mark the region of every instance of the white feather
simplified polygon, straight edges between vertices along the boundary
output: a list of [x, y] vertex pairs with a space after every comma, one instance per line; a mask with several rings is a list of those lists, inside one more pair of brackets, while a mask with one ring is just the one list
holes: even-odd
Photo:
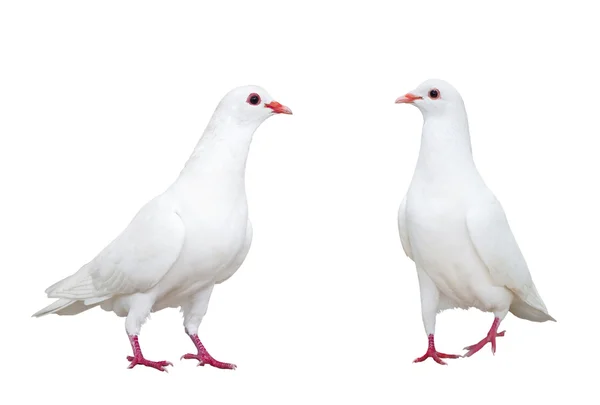
[[479, 256], [486, 266], [495, 284], [506, 287], [516, 295], [515, 299], [519, 300], [531, 307], [533, 313], [525, 318], [533, 321], [554, 320], [548, 313], [547, 309], [535, 286], [525, 259], [515, 239], [502, 207], [495, 197], [490, 193], [486, 199], [478, 200], [476, 204], [467, 211], [466, 220], [470, 238]]
[[408, 234], [408, 230], [406, 224], [406, 195], [402, 200], [398, 212], [398, 228], [402, 246], [404, 251], [405, 255], [413, 261], [412, 251]]
[[[398, 103], [412, 103], [422, 111], [424, 119], [419, 156], [411, 183], [398, 211], [398, 225], [400, 238], [405, 254], [415, 263], [419, 277], [423, 321], [427, 334], [434, 334], [436, 313], [449, 308], [474, 308], [493, 313], [502, 320], [509, 311], [517, 316], [534, 321], [555, 320], [549, 314], [534, 284], [526, 263], [509, 226], [502, 208], [481, 177], [473, 161], [467, 116], [461, 96], [450, 84], [440, 80], [428, 80], [408, 95], [398, 99]], [[439, 98], [428, 97], [430, 89], [436, 89], [441, 94]]]
[[[126, 317], [126, 330], [131, 335], [137, 335], [150, 312], [169, 307], [181, 307], [184, 314], [184, 324], [187, 331], [196, 331], [206, 311], [214, 285], [230, 278], [242, 264], [251, 246], [252, 230], [248, 216], [245, 185], [245, 167], [253, 134], [263, 121], [278, 112], [291, 113], [289, 109], [276, 103], [270, 108], [265, 108], [273, 99], [264, 89], [256, 86], [243, 86], [232, 90], [221, 100], [196, 147], [175, 182], [166, 190], [143, 206], [124, 230], [94, 258], [73, 274], [46, 289], [48, 297], [60, 299], [33, 315], [38, 316], [47, 314], [74, 315], [96, 306]], [[260, 95], [260, 105], [251, 105], [248, 101], [251, 93]]]

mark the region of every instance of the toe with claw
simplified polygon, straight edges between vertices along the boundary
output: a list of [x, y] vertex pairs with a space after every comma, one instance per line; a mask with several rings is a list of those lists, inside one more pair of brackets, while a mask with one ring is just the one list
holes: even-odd
[[238, 367], [234, 364], [221, 362], [216, 360], [209, 355], [204, 355], [200, 353], [198, 354], [193, 354], [189, 353], [182, 356], [181, 359], [194, 359], [199, 361], [198, 366], [203, 366], [207, 364], [220, 369], [229, 369], [234, 370]]
[[450, 359], [456, 359], [460, 357], [459, 355], [449, 354], [438, 352], [435, 348], [434, 339], [434, 335], [430, 334], [428, 337], [428, 349], [425, 355], [414, 360], [414, 363], [422, 362], [429, 358], [431, 358], [437, 363], [441, 365], [447, 365], [447, 363], [442, 360], [443, 358]]
[[127, 360], [130, 361], [130, 365], [128, 367], [129, 370], [137, 365], [141, 365], [153, 368], [165, 372], [169, 371], [165, 368], [168, 366], [173, 366], [172, 362], [166, 361], [152, 361], [148, 360], [143, 357], [139, 356], [133, 357], [135, 356], [127, 356]]
[[130, 335], [129, 338], [132, 348], [134, 355], [132, 356], [127, 356], [127, 360], [131, 362], [130, 363], [127, 369], [131, 369], [137, 365], [141, 365], [153, 368], [165, 372], [169, 372], [165, 367], [174, 365], [170, 362], [166, 361], [153, 361], [147, 360], [143, 355], [139, 344], [138, 335]]
[[505, 335], [505, 331], [497, 332], [500, 322], [500, 318], [495, 318], [494, 322], [487, 335], [482, 340], [477, 343], [473, 345], [468, 346], [463, 349], [468, 351], [461, 357], [469, 357], [481, 350], [487, 343], [491, 343], [492, 354], [495, 354], [496, 350], [496, 337], [501, 337]]
[[198, 366], [203, 366], [207, 364], [220, 369], [229, 369], [234, 370], [238, 367], [234, 364], [221, 362], [213, 358], [208, 352], [200, 340], [197, 334], [188, 334], [195, 346], [198, 351], [197, 355], [189, 353], [182, 356], [181, 359], [194, 359], [199, 361]]

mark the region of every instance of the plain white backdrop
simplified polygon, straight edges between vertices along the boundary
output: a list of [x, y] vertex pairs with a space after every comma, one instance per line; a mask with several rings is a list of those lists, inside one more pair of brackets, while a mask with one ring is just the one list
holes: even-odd
[[[330, 2], [236, 1], [202, 2], [112, 1], [4, 1], [0, 7], [0, 172], [2, 187], [0, 218], [2, 280], [0, 338], [3, 396], [52, 404], [169, 403], [233, 404], [238, 403], [292, 404], [441, 402], [467, 404], [565, 400], [582, 403], [595, 391], [597, 354], [598, 216], [598, 113], [600, 90], [597, 39], [600, 33], [591, 2], [422, 2], [408, 1]], [[247, 166], [247, 189], [255, 241], [239, 273], [216, 288], [199, 334], [210, 352], [219, 360], [237, 363], [237, 371], [200, 367], [179, 357], [194, 348], [183, 330], [181, 313], [172, 309], [153, 314], [139, 338], [147, 358], [173, 361], [169, 374], [142, 367], [126, 370], [130, 348], [121, 319], [98, 308], [74, 317], [29, 317], [49, 302], [43, 290], [87, 262], [126, 226], [141, 205], [168, 186], [178, 175], [221, 97], [231, 88], [246, 84], [260, 84], [295, 114], [270, 118], [256, 131]], [[453, 360], [445, 368], [431, 361], [411, 363], [426, 350], [415, 269], [402, 250], [396, 226], [397, 209], [412, 176], [420, 141], [422, 118], [417, 108], [394, 104], [394, 100], [432, 76], [450, 81], [461, 93], [467, 106], [476, 164], [502, 203], [540, 292], [557, 323], [534, 324], [508, 315], [495, 357], [488, 346], [472, 358]], [[438, 316], [436, 343], [440, 351], [455, 352], [482, 339], [494, 317], [474, 310], [445, 312]]]

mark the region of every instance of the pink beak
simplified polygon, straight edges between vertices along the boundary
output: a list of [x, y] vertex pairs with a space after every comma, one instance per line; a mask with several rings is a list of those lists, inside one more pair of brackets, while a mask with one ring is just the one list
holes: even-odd
[[291, 109], [283, 105], [276, 101], [273, 101], [269, 103], [264, 104], [266, 108], [271, 108], [274, 112], [278, 114], [282, 113], [285, 114], [290, 114], [291, 116], [292, 112]]
[[395, 102], [396, 103], [411, 103], [415, 101], [416, 100], [422, 99], [422, 97], [413, 95], [414, 94], [408, 93], [402, 97], [397, 98]]

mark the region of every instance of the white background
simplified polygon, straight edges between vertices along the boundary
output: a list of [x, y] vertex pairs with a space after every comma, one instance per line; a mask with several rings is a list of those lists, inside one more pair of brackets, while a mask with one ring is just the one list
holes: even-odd
[[[597, 14], [584, 2], [474, 2], [295, 2], [253, 0], [201, 2], [113, 1], [5, 1], [0, 8], [0, 144], [2, 292], [0, 296], [3, 397], [57, 404], [158, 403], [241, 403], [287, 404], [443, 402], [469, 404], [543, 403], [547, 400], [582, 402], [595, 392], [598, 326], [594, 295], [598, 294], [598, 113], [600, 95]], [[175, 362], [168, 374], [142, 367], [126, 370], [130, 349], [122, 319], [97, 308], [74, 317], [29, 317], [50, 302], [43, 289], [80, 268], [124, 228], [142, 204], [168, 186], [179, 173], [221, 97], [232, 87], [258, 83], [295, 114], [270, 118], [256, 131], [247, 166], [247, 188], [255, 240], [245, 263], [233, 278], [216, 288], [199, 334], [214, 358], [238, 364], [236, 372], [204, 367], [178, 357], [192, 350], [177, 309], [155, 313], [142, 330], [140, 341], [147, 358]], [[488, 346], [472, 358], [454, 360], [445, 368], [431, 361], [411, 363], [426, 350], [415, 269], [402, 251], [396, 225], [397, 208], [409, 184], [418, 152], [422, 117], [415, 107], [394, 104], [394, 100], [432, 76], [450, 81], [462, 94], [467, 107], [476, 164], [504, 207], [541, 294], [557, 323], [535, 324], [508, 315], [495, 357]], [[480, 340], [490, 328], [492, 315], [474, 311], [448, 311], [438, 316], [437, 347], [452, 353]]]

